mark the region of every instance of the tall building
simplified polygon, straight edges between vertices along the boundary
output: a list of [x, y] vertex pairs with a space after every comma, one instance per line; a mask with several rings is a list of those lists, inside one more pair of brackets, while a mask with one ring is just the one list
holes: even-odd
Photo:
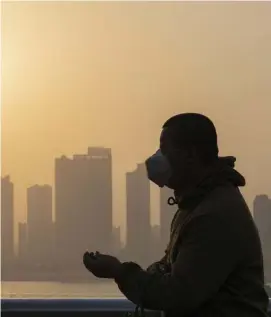
[[260, 195], [255, 197], [254, 204], [253, 213], [256, 225], [257, 225], [262, 242], [264, 244], [269, 242], [270, 244], [269, 246], [271, 250], [271, 240], [268, 239], [269, 230], [271, 226], [271, 199], [266, 195]]
[[161, 243], [160, 248], [161, 246], [161, 251], [164, 252], [169, 242], [170, 236], [170, 229], [172, 220], [177, 208], [168, 204], [168, 198], [170, 197], [174, 197], [174, 195], [173, 190], [170, 189], [166, 187], [164, 187], [160, 189], [160, 221], [161, 239]]
[[60, 259], [59, 266], [64, 265], [66, 269], [80, 271], [84, 270], [82, 263], [82, 255], [87, 250], [92, 251], [111, 252], [112, 244], [112, 164], [111, 149], [103, 148], [90, 147], [87, 154], [79, 155], [74, 155], [71, 159], [64, 156], [56, 159], [55, 164], [55, 221], [56, 243], [56, 252]]
[[27, 236], [28, 256], [32, 265], [37, 266], [44, 266], [49, 265], [53, 262], [52, 255], [52, 236], [53, 232], [52, 223], [52, 190], [51, 186], [47, 185], [39, 186], [41, 185], [35, 185], [27, 189]]
[[266, 275], [271, 282], [271, 199], [269, 199], [267, 195], [260, 195], [255, 197], [254, 204], [253, 213], [256, 225], [257, 225], [261, 239], [264, 256], [265, 268]]
[[145, 164], [138, 164], [136, 170], [126, 174], [126, 185], [127, 207], [127, 231], [126, 248], [130, 258], [135, 260], [144, 265], [149, 263], [149, 259], [151, 236], [150, 211], [150, 183], [146, 175]]
[[113, 241], [112, 250], [113, 254], [117, 254], [116, 255], [120, 253], [122, 248], [121, 239], [121, 232], [120, 227], [114, 227], [113, 230]]
[[20, 264], [27, 264], [28, 260], [28, 256], [27, 251], [28, 251], [27, 244], [27, 224], [25, 223], [19, 223], [19, 228], [18, 233], [19, 231], [18, 248], [18, 259]]
[[10, 180], [10, 176], [5, 176], [7, 177], [1, 178], [1, 254], [2, 270], [2, 274], [5, 275], [5, 273], [13, 262], [14, 260], [14, 188], [13, 184]]

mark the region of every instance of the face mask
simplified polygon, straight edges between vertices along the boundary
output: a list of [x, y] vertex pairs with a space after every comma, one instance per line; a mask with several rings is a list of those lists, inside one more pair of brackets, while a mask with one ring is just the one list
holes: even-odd
[[149, 180], [151, 181], [160, 187], [163, 187], [167, 185], [172, 173], [170, 165], [166, 157], [162, 154], [160, 150], [157, 151], [157, 152], [147, 159], [145, 163]]

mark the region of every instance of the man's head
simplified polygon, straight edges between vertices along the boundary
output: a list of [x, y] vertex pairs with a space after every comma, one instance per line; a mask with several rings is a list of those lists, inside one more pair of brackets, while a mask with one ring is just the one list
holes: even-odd
[[[213, 164], [218, 159], [218, 151], [216, 130], [213, 123], [206, 116], [194, 113], [184, 113], [172, 117], [164, 123], [160, 139], [160, 149], [156, 155], [146, 161], [147, 168], [150, 179], [155, 182], [155, 178], [154, 171], [156, 169], [158, 176], [158, 168], [163, 169], [160, 173], [160, 180], [158, 184], [160, 187], [167, 186], [173, 189], [182, 189], [191, 185], [207, 167]], [[162, 179], [168, 180], [164, 185]], [[153, 163], [156, 159], [156, 165], [155, 169]]]

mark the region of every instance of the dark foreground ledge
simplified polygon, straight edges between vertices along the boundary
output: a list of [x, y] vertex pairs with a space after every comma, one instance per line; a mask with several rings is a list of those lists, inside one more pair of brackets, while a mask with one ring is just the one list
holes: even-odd
[[[25, 313], [30, 317], [36, 316], [41, 317], [48, 317], [48, 315], [54, 313], [54, 316], [73, 317], [71, 316], [111, 317], [131, 317], [135, 309], [135, 305], [129, 301], [123, 298], [118, 298], [116, 299], [1, 299], [1, 305], [2, 315], [5, 317], [18, 317]], [[162, 313], [148, 310], [144, 312], [146, 317], [161, 317]], [[270, 298], [269, 314], [271, 317], [271, 300]]]
[[[23, 314], [30, 317], [36, 316], [39, 317], [46, 317], [52, 314], [56, 317], [57, 316], [70, 317], [77, 316], [81, 317], [85, 316], [96, 317], [127, 317], [132, 316], [135, 310], [135, 305], [129, 301], [123, 298], [117, 298], [115, 299], [2, 299], [1, 304], [2, 316], [7, 317], [18, 317]], [[145, 317], [161, 317], [161, 313], [154, 311], [145, 311]]]

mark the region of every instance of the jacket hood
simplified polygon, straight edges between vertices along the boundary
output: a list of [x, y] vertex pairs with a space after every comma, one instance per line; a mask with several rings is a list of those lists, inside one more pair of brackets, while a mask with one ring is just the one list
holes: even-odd
[[240, 187], [245, 186], [246, 182], [244, 177], [234, 168], [235, 166], [236, 158], [232, 156], [225, 157], [219, 157], [216, 163], [209, 168], [206, 172], [202, 178], [194, 188], [184, 195], [182, 196], [178, 195], [175, 191], [175, 199], [181, 209], [191, 204], [196, 205], [198, 201], [203, 199], [208, 193], [217, 187], [226, 185], [231, 184], [236, 187]]
[[207, 179], [203, 179], [203, 184], [208, 178], [210, 182], [218, 183], [217, 184], [217, 185], [221, 185], [224, 183], [230, 183], [236, 187], [240, 187], [245, 186], [246, 182], [244, 177], [234, 168], [235, 166], [236, 158], [232, 156], [227, 156], [229, 157], [220, 157], [215, 165], [208, 174]]

